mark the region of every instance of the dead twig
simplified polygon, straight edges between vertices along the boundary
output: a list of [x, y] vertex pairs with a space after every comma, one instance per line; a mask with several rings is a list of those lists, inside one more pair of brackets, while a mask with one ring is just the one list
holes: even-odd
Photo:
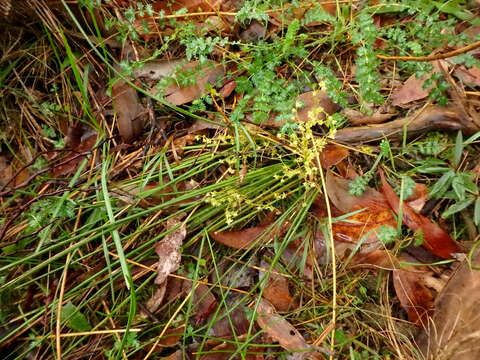
[[381, 124], [375, 124], [366, 126], [345, 128], [338, 131], [335, 136], [335, 140], [342, 143], [354, 143], [376, 141], [386, 137], [393, 139], [397, 139], [402, 138], [405, 130], [408, 137], [415, 136], [430, 130], [462, 131], [467, 134], [471, 134], [480, 130], [480, 128], [470, 119], [464, 116], [462, 112], [456, 108], [449, 108], [441, 106], [430, 106], [408, 117], [395, 120]]

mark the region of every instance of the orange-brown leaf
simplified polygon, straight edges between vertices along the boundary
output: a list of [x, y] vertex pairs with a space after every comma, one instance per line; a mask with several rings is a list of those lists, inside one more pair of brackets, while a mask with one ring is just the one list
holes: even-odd
[[[423, 246], [432, 253], [442, 258], [448, 259], [452, 258], [452, 254], [460, 251], [459, 246], [446, 232], [437, 225], [433, 223], [426, 217], [416, 213], [408, 204], [404, 203], [402, 204], [403, 220], [402, 218], [404, 224], [414, 231], [421, 230], [423, 233]], [[382, 170], [380, 173], [382, 182], [382, 190], [392, 209], [398, 216], [400, 204], [400, 199], [386, 180]]]
[[216, 241], [224, 245], [237, 249], [245, 249], [249, 247], [254, 241], [261, 236], [270, 225], [262, 225], [235, 231], [214, 232], [209, 235]]
[[425, 284], [423, 280], [424, 272], [417, 269], [403, 270], [398, 269], [393, 271], [393, 282], [396, 294], [399, 300], [401, 305], [407, 312], [409, 320], [419, 326], [425, 326], [427, 323], [427, 318], [431, 313], [433, 308], [434, 298], [432, 292]]

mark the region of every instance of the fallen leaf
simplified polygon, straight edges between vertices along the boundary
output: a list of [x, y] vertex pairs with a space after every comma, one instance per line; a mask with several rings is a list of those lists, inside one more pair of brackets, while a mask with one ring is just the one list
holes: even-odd
[[237, 85], [235, 80], [231, 80], [231, 81], [226, 82], [223, 86], [219, 91], [220, 96], [224, 98], [226, 98], [232, 94], [232, 93], [235, 89]]
[[358, 253], [353, 256], [350, 263], [350, 267], [367, 267], [372, 266], [376, 268], [388, 270], [395, 270], [400, 268], [400, 266], [397, 258], [387, 250], [376, 250], [366, 253]]
[[445, 360], [449, 359], [468, 360], [476, 360], [480, 358], [480, 348], [478, 344], [478, 336], [480, 329], [480, 321], [478, 309], [480, 298], [480, 274], [478, 268], [480, 264], [480, 254], [478, 248], [473, 255], [471, 261], [465, 260], [456, 270], [450, 278], [447, 284], [436, 298], [433, 317], [420, 337], [418, 342], [426, 360]]
[[246, 30], [242, 31], [239, 36], [244, 42], [255, 42], [259, 40], [264, 38], [266, 33], [266, 26], [261, 24], [260, 23], [256, 21], [252, 21]]
[[268, 222], [268, 223], [240, 230], [232, 231], [213, 232], [209, 234], [214, 240], [224, 245], [237, 249], [246, 249], [260, 237], [263, 235], [262, 239], [262, 243], [266, 242], [270, 239], [277, 235], [281, 235], [288, 227], [288, 221], [278, 226], [274, 225], [272, 229], [268, 230], [268, 233], [265, 233], [268, 229], [272, 227], [273, 220]]
[[423, 87], [425, 81], [431, 77], [434, 72], [441, 72], [440, 61], [446, 69], [448, 65], [444, 60], [430, 62], [434, 68], [431, 72], [427, 74], [420, 78], [417, 78], [415, 74], [411, 75], [402, 86], [396, 89], [392, 94], [392, 105], [396, 106], [401, 105], [407, 104], [414, 101], [419, 100], [426, 98], [429, 94], [434, 85], [432, 84], [429, 88], [425, 89]]
[[[385, 226], [396, 227], [396, 220], [393, 215], [390, 207], [384, 196], [373, 188], [367, 188], [361, 196], [354, 196], [349, 194], [349, 186], [350, 180], [343, 179], [336, 177], [329, 171], [326, 175], [326, 188], [329, 199], [340, 212], [344, 214], [360, 210], [343, 221], [335, 221], [332, 225], [333, 236], [335, 241], [335, 248], [337, 256], [341, 257], [348, 251], [357, 251], [360, 253], [367, 253], [375, 250], [383, 246], [381, 241], [378, 238], [378, 232], [380, 227]], [[321, 244], [326, 242], [321, 233], [317, 235]], [[326, 261], [326, 246], [323, 246], [323, 261]]]
[[245, 249], [247, 248], [268, 229], [270, 225], [262, 225], [235, 231], [230, 231], [214, 232], [209, 235], [216, 241], [224, 245], [237, 249]]
[[14, 174], [13, 169], [11, 165], [11, 162], [7, 160], [7, 157], [3, 155], [0, 155], [0, 186], [2, 187], [7, 185], [11, 180]]
[[475, 66], [468, 68], [464, 66], [460, 66], [455, 70], [454, 75], [461, 80], [462, 80], [462, 82], [471, 87], [480, 86], [480, 68]]
[[[294, 309], [298, 306], [295, 302], [290, 293], [288, 279], [279, 273], [278, 267], [274, 267], [269, 273], [269, 275], [262, 293], [263, 298], [267, 300], [274, 306], [277, 311], [283, 312]], [[265, 269], [270, 269], [271, 267], [269, 263], [262, 259], [261, 267]], [[262, 279], [266, 274], [262, 272], [260, 276]]]
[[212, 335], [218, 338], [225, 338], [233, 336], [237, 336], [247, 334], [249, 329], [250, 323], [246, 316], [245, 310], [243, 306], [234, 310], [233, 311], [227, 308], [229, 312], [229, 316], [226, 316], [224, 311], [217, 316], [221, 319], [214, 323], [212, 327], [213, 331]]
[[[297, 102], [304, 103], [303, 107], [298, 109], [295, 118], [296, 121], [306, 122], [310, 120], [309, 114], [312, 110], [315, 111], [315, 118], [319, 120], [324, 120], [328, 114], [330, 115], [338, 111], [340, 107], [332, 101], [324, 91], [310, 91], [300, 95], [296, 98]], [[281, 121], [276, 121], [275, 118], [277, 114], [272, 113], [269, 118], [261, 123], [262, 126], [279, 127], [285, 124], [287, 120]], [[318, 109], [323, 109], [319, 112], [314, 110]]]
[[337, 145], [333, 144], [327, 144], [322, 150], [319, 155], [320, 159], [320, 162], [325, 169], [338, 164], [344, 159], [348, 157], [349, 153], [348, 149], [344, 146]]
[[261, 299], [257, 307], [257, 323], [273, 341], [278, 342], [283, 349], [294, 352], [291, 356], [295, 359], [324, 359], [313, 347], [308, 344], [298, 330], [293, 327], [287, 320], [275, 313], [275, 309], [267, 300]]
[[416, 183], [414, 188], [413, 190], [413, 194], [406, 198], [405, 200], [407, 203], [416, 213], [420, 213], [429, 197], [428, 194], [428, 189], [426, 185], [420, 183]]
[[143, 107], [139, 101], [136, 90], [123, 80], [118, 80], [112, 87], [112, 99], [114, 110], [117, 115], [117, 125], [121, 136], [124, 142], [130, 142], [136, 139], [142, 133], [144, 119], [142, 115], [145, 112]]
[[372, 204], [378, 207], [389, 209], [389, 204], [383, 194], [372, 188], [367, 187], [363, 194], [359, 196], [349, 195], [349, 185], [351, 181], [346, 179], [343, 179], [334, 175], [330, 170], [326, 174], [326, 188], [328, 197], [338, 210], [340, 210], [343, 214], [351, 212], [359, 209], [368, 207]]
[[195, 317], [195, 326], [197, 327], [204, 323], [208, 318], [216, 309], [218, 303], [215, 297], [207, 286], [203, 284], [198, 284], [195, 290], [193, 301], [193, 312], [196, 316]]
[[166, 229], [169, 230], [174, 228], [181, 224], [182, 225], [171, 232], [164, 237], [161, 242], [156, 245], [155, 251], [159, 258], [159, 262], [157, 264], [157, 275], [155, 279], [155, 284], [159, 285], [159, 287], [147, 303], [147, 309], [151, 312], [156, 311], [163, 300], [166, 289], [166, 281], [169, 274], [177, 270], [180, 265], [181, 257], [180, 248], [187, 234], [186, 225], [182, 223], [182, 219], [185, 215], [183, 213], [167, 220]]
[[[152, 61], [146, 64], [134, 74], [138, 77], [146, 77], [155, 80], [170, 76], [174, 79], [176, 78], [175, 69], [178, 72], [195, 72], [196, 76], [196, 83], [182, 88], [178, 83], [170, 83], [162, 93], [168, 103], [178, 106], [191, 102], [205, 94], [207, 92], [206, 88], [207, 84], [214, 85], [217, 80], [225, 75], [225, 71], [223, 66], [211, 61], [205, 65], [201, 65], [196, 61], [186, 63], [182, 60], [170, 61]], [[154, 88], [151, 92], [154, 96], [158, 93], [158, 89]]]
[[407, 312], [409, 321], [410, 321], [418, 326], [426, 326], [428, 319], [433, 309], [434, 297], [431, 290], [426, 285], [423, 279], [428, 272], [419, 268], [418, 266], [404, 266], [404, 269], [397, 269], [393, 271], [393, 283], [396, 293], [401, 305], [405, 310]]
[[182, 224], [182, 219], [185, 215], [183, 213], [175, 217], [168, 219], [165, 228], [169, 230], [181, 224], [182, 225], [165, 236], [160, 243], [156, 244], [155, 251], [160, 259], [157, 268], [157, 275], [155, 281], [156, 284], [162, 284], [167, 278], [169, 274], [179, 269], [181, 257], [180, 248], [187, 233], [185, 224]]
[[70, 148], [71, 150], [66, 157], [60, 160], [60, 163], [54, 166], [51, 176], [54, 177], [60, 177], [69, 175], [76, 172], [81, 162], [85, 159], [86, 155], [81, 153], [89, 152], [95, 144], [97, 140], [97, 135], [91, 128], [84, 128], [82, 124], [77, 124], [69, 128], [66, 143], [66, 148]]
[[[403, 202], [402, 206], [403, 216], [403, 223], [414, 231], [422, 230], [423, 234], [423, 241], [422, 246], [432, 253], [442, 258], [447, 259], [452, 258], [452, 254], [457, 253], [460, 251], [458, 244], [442, 229], [437, 225], [433, 223], [427, 218], [422, 215], [418, 214], [407, 204]], [[382, 191], [394, 212], [398, 215], [400, 203], [400, 199], [386, 180], [383, 171], [380, 171], [380, 174], [382, 182]]]

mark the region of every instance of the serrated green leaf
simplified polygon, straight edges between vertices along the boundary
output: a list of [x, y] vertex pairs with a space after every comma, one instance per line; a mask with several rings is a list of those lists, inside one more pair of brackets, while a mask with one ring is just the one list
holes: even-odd
[[443, 218], [446, 218], [466, 208], [473, 203], [474, 199], [473, 197], [469, 197], [465, 199], [454, 204], [447, 209], [442, 215]]
[[452, 171], [454, 170], [449, 170], [449, 171], [445, 173], [442, 176], [435, 184], [432, 188], [430, 192], [431, 197], [434, 198], [439, 198], [445, 193], [452, 182], [453, 178], [456, 174]]
[[62, 308], [61, 317], [61, 321], [66, 323], [67, 327], [74, 331], [82, 332], [91, 330], [91, 326], [88, 321], [86, 317], [80, 312], [76, 306], [71, 303], [73, 302], [67, 302]]

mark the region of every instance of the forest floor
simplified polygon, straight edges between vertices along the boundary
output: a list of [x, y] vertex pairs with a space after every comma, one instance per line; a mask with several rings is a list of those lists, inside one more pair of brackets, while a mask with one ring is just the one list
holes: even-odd
[[479, 162], [480, 122], [480, 1], [376, 0], [287, 1], [279, 0], [176, 0], [172, 1], [96, 0], [43, 0], [21, 1], [0, 0], [0, 137], [0, 351], [3, 359], [352, 359], [479, 359], [475, 345], [480, 323], [475, 305], [480, 299], [480, 280], [475, 277], [480, 219]]

